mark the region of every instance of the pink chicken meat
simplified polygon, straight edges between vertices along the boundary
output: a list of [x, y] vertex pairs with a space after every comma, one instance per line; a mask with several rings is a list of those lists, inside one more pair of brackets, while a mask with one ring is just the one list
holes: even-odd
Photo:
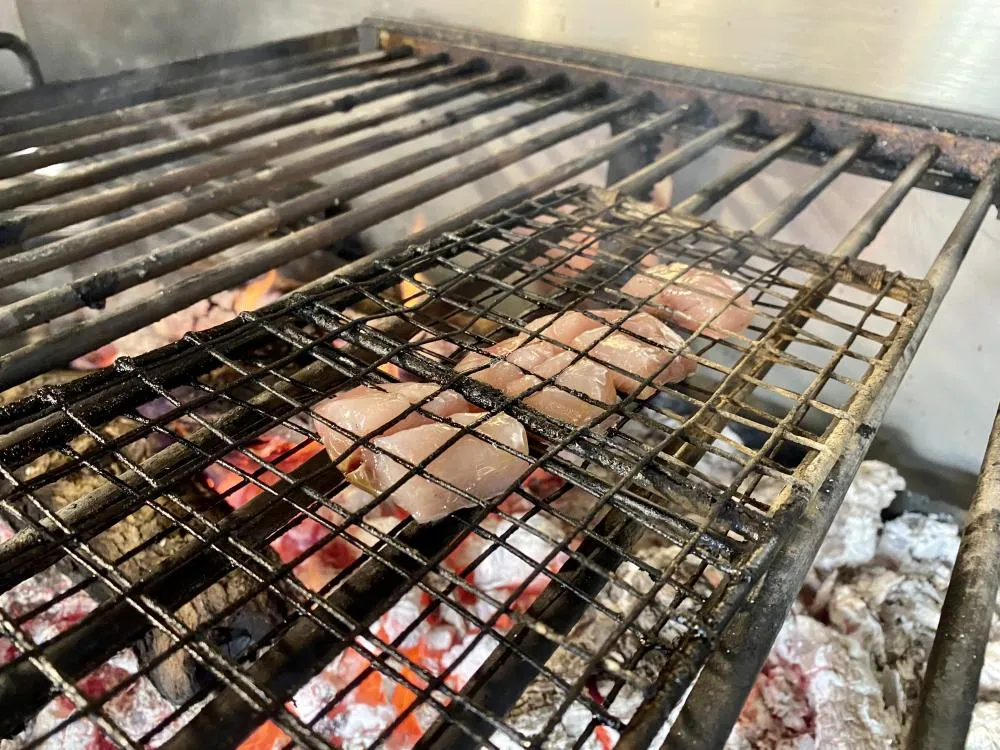
[[752, 322], [755, 312], [748, 295], [741, 292], [743, 286], [734, 279], [712, 271], [677, 262], [649, 267], [641, 271], [627, 281], [621, 290], [626, 294], [646, 301], [648, 311], [654, 315], [692, 331], [707, 323], [703, 333], [707, 337], [719, 339], [728, 336], [741, 334]]
[[[379, 450], [362, 450], [359, 467], [347, 477], [352, 483], [374, 493], [386, 491], [405, 477], [409, 470], [401, 461], [417, 465], [460, 433], [460, 428], [475, 425], [473, 432], [486, 436], [524, 455], [528, 452], [527, 433], [513, 417], [500, 414], [485, 420], [481, 413], [451, 414], [448, 420], [453, 424], [433, 423], [374, 438], [371, 443]], [[481, 500], [488, 500], [507, 490], [528, 467], [527, 461], [467, 433], [450, 445], [421, 472]], [[423, 476], [412, 476], [393, 489], [390, 498], [419, 522], [434, 521], [471, 503], [451, 489]]]
[[[604, 410], [573, 395], [570, 391], [582, 393], [601, 404], [610, 405], [615, 402], [615, 392], [633, 393], [641, 380], [652, 377], [655, 384], [678, 382], [691, 374], [696, 366], [694, 360], [677, 354], [684, 341], [661, 322], [647, 313], [632, 313], [622, 310], [598, 310], [587, 314], [575, 311], [542, 317], [528, 324], [525, 328], [561, 345], [535, 339], [527, 344], [528, 334], [520, 334], [500, 342], [486, 350], [494, 357], [474, 352], [463, 358], [456, 369], [460, 372], [476, 371], [471, 376], [514, 397], [539, 383], [540, 378], [553, 378], [562, 389], [549, 386], [527, 398], [526, 403], [552, 416], [577, 425], [585, 424]], [[601, 319], [621, 326], [618, 331], [603, 323]], [[647, 387], [639, 396], [645, 398], [654, 392]], [[587, 354], [579, 359], [580, 351]]]
[[[472, 411], [470, 405], [458, 394], [452, 391], [442, 391], [438, 385], [423, 383], [390, 383], [377, 386], [359, 386], [318, 404], [314, 411], [340, 428], [343, 432], [334, 429], [318, 420], [314, 420], [315, 426], [328, 452], [344, 472], [353, 469], [358, 462], [358, 452], [349, 450], [357, 440], [378, 434], [389, 435], [430, 422], [430, 418], [421, 413], [413, 406], [429, 399], [419, 407], [420, 411], [444, 417], [460, 412]], [[403, 418], [392, 422], [403, 414]]]

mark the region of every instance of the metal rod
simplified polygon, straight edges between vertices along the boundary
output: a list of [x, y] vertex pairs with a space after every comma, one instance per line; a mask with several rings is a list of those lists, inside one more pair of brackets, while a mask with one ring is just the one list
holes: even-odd
[[662, 748], [713, 749], [723, 745], [763, 664], [823, 540], [846, 492], [876, 432], [873, 426], [879, 424], [991, 205], [995, 202], [1000, 191], [1000, 162], [993, 162], [927, 275], [933, 287], [931, 296], [902, 355], [871, 404], [861, 427], [854, 432], [843, 454], [816, 496], [808, 501], [799, 517], [794, 520], [785, 544], [777, 552], [769, 567], [769, 572], [749, 605], [735, 615], [703, 669]]
[[404, 48], [361, 54], [326, 64], [308, 67], [298, 72], [299, 81], [275, 87], [274, 81], [288, 75], [269, 76], [221, 87], [209, 92], [203, 92], [126, 107], [109, 112], [62, 122], [57, 118], [54, 125], [47, 111], [3, 118], [5, 136], [0, 136], [0, 152], [8, 153], [31, 147], [38, 147], [125, 126], [143, 124], [150, 128], [162, 128], [164, 123], [155, 121], [163, 117], [183, 115], [182, 122], [189, 127], [207, 124], [314, 94], [319, 94], [333, 86], [344, 86], [343, 80], [361, 83], [371, 79], [368, 72], [348, 70], [353, 67], [394, 60], [412, 54], [411, 48]]
[[[410, 90], [413, 86], [436, 82], [463, 70], [462, 66], [451, 66], [414, 81], [404, 76], [381, 85], [347, 95], [340, 94], [322, 101], [309, 101], [281, 109], [276, 105], [263, 111], [254, 106], [247, 119], [177, 138], [176, 124], [167, 121], [163, 135], [170, 137], [167, 142], [66, 171], [54, 177], [23, 182], [0, 191], [0, 209], [13, 208], [88, 186], [182, 157], [191, 155], [244, 138], [315, 117], [340, 111], [346, 111], [362, 103]], [[444, 62], [443, 57], [406, 60], [380, 67], [378, 77], [417, 71]], [[0, 225], [0, 241], [8, 244], [22, 239], [21, 226], [27, 222], [14, 220]], [[354, 85], [349, 82], [344, 85], [328, 86], [327, 89], [338, 90]]]
[[[617, 113], [643, 105], [646, 97], [632, 96], [599, 108], [573, 121], [498, 153], [485, 156], [469, 166], [460, 167], [385, 197], [375, 204], [353, 210], [257, 248], [199, 275], [181, 281], [143, 301], [0, 357], [0, 388], [9, 387], [63, 362], [67, 362], [125, 334], [149, 324], [217, 292], [240, 284], [268, 270], [305, 255], [376, 224], [428, 200], [518, 161], [530, 155], [595, 127]], [[471, 148], [598, 94], [604, 88], [599, 86], [564, 95], [548, 103], [443, 145], [417, 153], [347, 182], [344, 192], [360, 193], [412, 172], [415, 164], [427, 165]]]
[[[147, 234], [266, 193], [278, 185], [289, 184], [424, 134], [426, 123], [435, 125], [434, 129], [450, 125], [448, 113], [439, 113], [422, 122], [412, 123], [371, 136], [358, 142], [336, 145], [285, 164], [187, 196], [182, 197], [99, 227], [0, 261], [0, 286], [14, 283], [94, 255]], [[313, 210], [334, 204], [337, 199], [346, 200], [404, 175], [432, 164], [568, 108], [600, 93], [597, 87], [572, 91], [524, 112], [511, 115], [498, 122], [439, 146], [426, 149], [366, 173], [323, 188], [330, 197], [329, 203], [315, 205]], [[466, 116], [483, 111], [483, 102], [473, 102], [456, 110]], [[485, 101], [487, 106], [493, 102], [503, 105], [511, 102], [511, 92], [503, 92]], [[550, 84], [543, 82], [530, 82], [519, 89], [536, 91]]]
[[[207, 132], [181, 137], [70, 170], [39, 184], [29, 183], [0, 193], [0, 208], [8, 208], [98, 183], [325, 115], [350, 111], [362, 104], [445, 81], [485, 68], [480, 60], [450, 65], [367, 87], [351, 94], [331, 96], [319, 101], [313, 100], [281, 109], [268, 110]], [[174, 189], [201, 184], [216, 176], [226, 175], [321, 141], [316, 139], [333, 139], [368, 126], [364, 123], [391, 120], [418, 109], [418, 105], [429, 107], [464, 90], [468, 83], [452, 84], [448, 97], [438, 90], [399, 102], [389, 112], [380, 112], [344, 123], [325, 125], [214, 158], [210, 161], [177, 168], [168, 173], [151, 178], [138, 178], [126, 184], [107, 188], [99, 193], [68, 200], [0, 223], [0, 240], [9, 244], [165, 194], [164, 188]]]
[[869, 209], [831, 253], [834, 257], [856, 257], [864, 248], [868, 246], [911, 189], [916, 185], [940, 154], [940, 150], [935, 145], [926, 145], [897, 177], [890, 186]]
[[112, 86], [107, 85], [88, 99], [82, 91], [68, 90], [73, 99], [68, 102], [58, 99], [59, 92], [53, 92], [50, 106], [37, 106], [30, 112], [39, 115], [44, 112], [48, 121], [59, 122], [79, 119], [111, 110], [203, 90], [229, 83], [234, 83], [269, 73], [296, 69], [306, 65], [333, 61], [358, 52], [356, 43], [342, 46], [311, 50], [293, 56], [281, 57], [235, 67], [226, 67], [203, 71], [199, 74], [182, 78], [125, 80], [119, 75]]
[[912, 750], [960, 750], [966, 746], [966, 738], [979, 691], [979, 681], [990, 631], [1000, 577], [1000, 412], [997, 413], [992, 429], [944, 603], [934, 642], [923, 678], [923, 684], [907, 745]]
[[[470, 223], [528, 199], [563, 183], [575, 176], [610, 159], [640, 141], [657, 136], [666, 128], [684, 119], [692, 110], [692, 105], [682, 105], [633, 127], [585, 154], [563, 163], [488, 200], [474, 205], [408, 236], [404, 239], [380, 252], [389, 257], [411, 245], [418, 244], [447, 232], [466, 226]], [[298, 292], [308, 292], [329, 284], [337, 270], [299, 287]]]
[[[338, 188], [321, 188], [286, 202], [258, 211], [196, 236], [180, 241], [146, 256], [140, 257], [15, 302], [0, 309], [0, 337], [12, 335], [86, 306], [100, 304], [112, 295], [211, 255], [262, 233], [310, 215], [342, 195]], [[609, 158], [613, 154], [679, 120], [688, 112], [688, 107], [680, 107], [622, 134], [604, 145], [485, 202], [473, 206], [407, 238], [400, 248], [467, 224], [471, 221], [548, 189]], [[451, 124], [457, 113], [452, 112], [442, 116]], [[311, 282], [308, 288], [319, 285], [325, 278]], [[429, 126], [433, 118], [422, 121], [421, 126]], [[500, 74], [491, 74], [485, 78], [495, 78]]]
[[754, 153], [752, 158], [734, 167], [723, 175], [676, 205], [673, 210], [694, 215], [702, 213], [723, 198], [755, 176], [812, 131], [812, 124], [805, 121], [802, 125], [776, 138]]
[[[617, 151], [628, 148], [637, 142], [652, 137], [690, 113], [689, 105], [683, 105], [631, 129], [581, 156], [562, 164], [483, 203], [477, 204], [419, 232], [398, 243], [374, 252], [364, 258], [342, 267], [298, 289], [299, 294], [329, 289], [345, 275], [353, 270], [396, 255], [411, 245], [464, 226], [473, 221], [537, 195], [608, 159]], [[43, 419], [45, 426], [36, 430], [36, 424], [23, 424], [31, 435], [9, 432], [0, 442], [0, 460], [11, 469], [35, 459], [57, 442], [65, 442], [79, 432], [79, 425], [60, 412]], [[83, 404], [79, 398], [97, 386], [84, 385], [76, 396], [78, 385], [87, 378], [60, 387], [63, 399], [74, 402], [74, 412], [90, 423], [105, 421], [124, 409], [131, 408], [149, 399], [152, 394], [139, 383], [133, 382], [102, 390], [102, 399]], [[143, 365], [157, 382], [172, 383], [177, 379], [200, 374], [216, 364], [215, 358], [201, 355], [197, 350], [165, 366]], [[236, 344], [213, 339], [213, 346], [227, 350]], [[2, 430], [16, 430], [18, 423], [4, 423]], [[290, 304], [288, 297], [265, 310]], [[184, 344], [180, 343], [166, 346], [164, 352]], [[89, 378], [101, 377], [103, 373], [94, 373]]]
[[[391, 108], [364, 117], [299, 131], [288, 136], [248, 147], [195, 164], [179, 167], [153, 178], [140, 178], [29, 213], [21, 218], [0, 223], [0, 238], [6, 237], [10, 241], [22, 241], [68, 225], [109, 214], [115, 211], [249, 168], [260, 167], [269, 160], [324, 143], [461, 97], [488, 86], [521, 77], [524, 69], [513, 68], [497, 73], [491, 73], [452, 83], [427, 93], [409, 97]], [[367, 101], [435, 84], [482, 69], [481, 61], [469, 61], [364, 89], [356, 94], [337, 97], [321, 108], [309, 103], [311, 116], [319, 109], [326, 115], [335, 111], [348, 111]], [[197, 150], [205, 150], [265, 132], [272, 128], [274, 117], [240, 121], [236, 126], [216, 130], [212, 134], [176, 140], [111, 160], [130, 170], [136, 163], [176, 157], [175, 149], [187, 149], [181, 142], [187, 140]], [[85, 167], [88, 182], [106, 179], [109, 168], [108, 161]]]
[[753, 111], [742, 110], [729, 120], [705, 132], [639, 171], [615, 184], [610, 188], [643, 200], [658, 182], [705, 153], [729, 136], [749, 124], [756, 116]]
[[872, 135], [865, 133], [857, 137], [837, 152], [825, 166], [821, 168], [812, 181], [802, 186], [788, 196], [768, 214], [755, 224], [752, 230], [756, 234], [771, 237], [775, 235], [802, 211], [838, 176], [847, 169], [856, 158], [870, 147], [874, 140]]

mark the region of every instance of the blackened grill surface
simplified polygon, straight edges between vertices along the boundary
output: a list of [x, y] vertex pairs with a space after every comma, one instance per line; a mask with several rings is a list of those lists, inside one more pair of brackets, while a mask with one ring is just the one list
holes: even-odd
[[[50, 390], [38, 411], [64, 415], [35, 432], [33, 454], [50, 448], [67, 456], [61, 466], [27, 477], [9, 452], [4, 465], [12, 485], [3, 506], [26, 529], [0, 547], [0, 580], [6, 589], [51, 565], [74, 559], [75, 581], [110, 592], [105, 605], [59, 638], [0, 670], [0, 694], [8, 732], [46, 704], [52, 680], [73, 698], [72, 683], [149, 631], [203, 665], [202, 708], [165, 744], [172, 748], [201, 747], [209, 731], [216, 746], [236, 746], [265, 719], [304, 747], [337, 742], [337, 712], [352, 704], [372, 674], [409, 695], [363, 744], [397, 740], [418, 725], [435, 744], [513, 740], [539, 746], [569, 712], [587, 713], [568, 743], [580, 746], [609, 731], [627, 738], [643, 731], [644, 712], [676, 704], [717, 635], [766, 565], [786, 522], [820, 486], [843, 439], [901, 353], [929, 295], [929, 286], [864, 262], [820, 255], [692, 218], [671, 216], [612, 192], [576, 187], [553, 192], [406, 251], [360, 264], [330, 281], [219, 329], [190, 335], [172, 351], [119, 364], [115, 375], [95, 376], [90, 393]], [[636, 308], [618, 289], [649, 255], [727, 271], [752, 297], [759, 314], [748, 334], [716, 342], [690, 335], [683, 353], [699, 361], [698, 378], [682, 386], [663, 386], [651, 401], [623, 400], [585, 428], [572, 428], [453, 371], [456, 358], [518, 332], [539, 315], [586, 306]], [[335, 504], [343, 480], [324, 456], [315, 456], [314, 404], [346, 387], [387, 382], [386, 363], [459, 392], [488, 415], [501, 411], [519, 418], [533, 436], [524, 477], [538, 467], [592, 495], [582, 514], [560, 511], [562, 485], [545, 496], [515, 481], [506, 492], [430, 526], [400, 519], [390, 531], [361, 518], [385, 502], [380, 495], [354, 514]], [[173, 614], [180, 592], [195, 594], [237, 568], [257, 584], [243, 599], [268, 590], [291, 614], [238, 659], [221, 652], [210, 638], [212, 619], [193, 632]], [[267, 544], [309, 518], [329, 533], [301, 555], [314, 556], [332, 539], [349, 540], [363, 555], [315, 592], [269, 556]], [[165, 517], [160, 539], [184, 540], [173, 558], [137, 581], [121, 573], [131, 553], [104, 560], [93, 542], [104, 530], [145, 508]], [[217, 521], [186, 499], [183, 489], [215, 465], [240, 478], [228, 495], [256, 487], [249, 502]], [[463, 651], [437, 663], [413, 651], [409, 637], [446, 612], [469, 629]], [[314, 716], [299, 716], [287, 701], [334, 660], [358, 666]], [[40, 498], [62, 476], [87, 469], [108, 481], [56, 515]], [[507, 715], [516, 696], [541, 684], [557, 695], [533, 733], [522, 735]], [[523, 567], [519, 588], [492, 590], [477, 584], [476, 572], [498, 554]], [[728, 484], [675, 457], [693, 449], [715, 455], [732, 466]], [[761, 433], [759, 449], [741, 448], [712, 426], [718, 414]], [[133, 408], [119, 410], [132, 429], [107, 436], [108, 415], [85, 404], [119, 399], [131, 392]], [[391, 636], [378, 624], [413, 591], [421, 593], [415, 617]], [[462, 345], [450, 360], [437, 359], [407, 341], [419, 331]], [[92, 715], [138, 678], [133, 677], [100, 695], [75, 695]], [[798, 371], [807, 385], [795, 392], [762, 376], [776, 370]], [[280, 455], [262, 457], [254, 441], [278, 431], [288, 444]], [[154, 439], [165, 447], [140, 463], [128, 458], [129, 445]], [[773, 458], [789, 444], [805, 451], [807, 459], [793, 471]], [[70, 429], [88, 434], [94, 446], [67, 453], [65, 436]], [[489, 658], [478, 674], [452, 676], [463, 657]], [[32, 647], [16, 629], [24, 620], [3, 616], [4, 630], [23, 651]], [[571, 630], [585, 610], [600, 637], [587, 641]], [[598, 261], [581, 273], [565, 263], [599, 247]], [[161, 380], [170, 359], [190, 365], [183, 377]], [[142, 400], [161, 404], [152, 418], [134, 409]], [[734, 404], [729, 391], [736, 383], [753, 386]], [[646, 696], [641, 706], [618, 702], [618, 695]], [[453, 551], [471, 546], [473, 554], [456, 565]], [[520, 596], [532, 581], [546, 584], [526, 600]], [[499, 505], [509, 494], [518, 498], [515, 511]], [[123, 463], [116, 476], [106, 468], [108, 458]], [[406, 280], [411, 299], [392, 293]], [[369, 532], [364, 541], [347, 533], [349, 527]], [[411, 472], [427, 477], [426, 460]], [[440, 714], [450, 723], [430, 728]]]

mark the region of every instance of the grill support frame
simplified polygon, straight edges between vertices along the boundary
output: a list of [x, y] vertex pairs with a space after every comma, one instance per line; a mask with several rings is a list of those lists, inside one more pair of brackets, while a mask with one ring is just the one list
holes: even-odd
[[[790, 510], [802, 512], [784, 546], [759, 550], [762, 560], [772, 558], [777, 565], [764, 576], [753, 605], [738, 612], [723, 634], [722, 646], [709, 661], [663, 747], [711, 747], [723, 741], [764, 658], [887, 407], [990, 205], [996, 205], [999, 191], [1000, 122], [770, 83], [589, 52], [410, 23], [369, 19], [356, 31], [361, 54], [412, 47], [415, 57], [462, 66], [484, 58], [493, 70], [510, 71], [521, 65], [539, 80], [568, 72], [579, 87], [611, 84], [622, 97], [611, 121], [613, 140], [595, 151], [553, 169], [300, 290], [294, 300], [406, 252], [408, 246], [448, 233], [552, 187], [589, 167], [610, 159], [609, 180], [621, 191], [637, 195], [718, 143], [765, 145], [748, 160], [675, 208], [677, 216], [691, 220], [780, 156], [827, 164], [811, 183], [802, 186], [753, 229], [770, 237], [788, 223], [844, 171], [894, 181], [836, 249], [833, 256], [853, 258], [867, 245], [913, 186], [972, 199], [927, 276], [933, 292], [908, 344], [878, 394], [868, 399], [866, 415], [853, 432], [836, 437], [843, 450], [816, 498], [794, 491], [785, 499]], [[185, 354], [191, 347], [182, 342], [81, 381], [0, 411], [1, 420], [15, 432], [0, 439], [0, 461], [19, 466], [79, 428], [59, 412], [61, 404], [76, 400], [89, 386], [107, 390], [114, 397], [87, 407], [92, 420], [142, 402], [151, 391], [128, 381], [129, 373], [154, 365], [169, 378], [181, 379], [212, 363]], [[265, 695], [193, 641], [184, 646], [253, 700], [218, 703], [230, 724], [229, 742], [237, 743], [247, 712], [264, 715]], [[675, 674], [662, 677], [660, 698], [646, 705], [624, 731], [619, 748], [646, 748], [684, 684]], [[583, 614], [581, 606], [556, 606], [552, 600], [566, 591], [553, 586], [535, 604], [552, 615], [552, 630], [564, 634]], [[457, 747], [476, 740], [466, 729], [438, 724], [422, 740], [421, 747]], [[510, 632], [519, 656], [529, 652], [542, 664], [557, 645], [529, 631]], [[28, 701], [35, 709], [44, 702], [47, 680], [45, 659], [16, 674], [32, 692]], [[210, 333], [217, 351], [234, 351], [253, 342], [236, 320]], [[700, 122], [678, 124], [675, 132], [693, 136], [659, 160], [654, 145], [660, 131], [697, 112]], [[374, 217], [390, 215], [414, 202], [400, 195], [387, 207], [328, 220], [352, 230]], [[41, 538], [28, 532], [0, 560], [4, 587], [21, 574], [11, 569], [11, 560]], [[656, 92], [661, 113], [642, 123], [633, 121], [631, 107], [646, 90]], [[29, 106], [59, 93], [29, 93], [5, 105], [23, 108], [14, 116], [17, 122], [33, 122]], [[197, 747], [197, 727], [213, 720], [208, 711], [193, 727], [170, 741], [169, 748]], [[615, 505], [610, 520], [621, 521], [619, 545], [627, 551], [634, 529]], [[583, 566], [577, 570], [580, 590], [595, 594], [603, 583]], [[497, 675], [516, 663], [495, 652], [483, 674]], [[509, 155], [465, 171], [473, 175], [531, 150], [514, 148]], [[681, 464], [694, 467], [703, 449], [678, 449]], [[393, 542], [382, 537], [380, 549], [372, 549], [369, 569], [377, 565]], [[724, 717], [706, 731], [691, 719], [693, 715]], [[346, 338], [379, 354], [378, 337]], [[296, 738], [313, 748], [305, 724], [294, 724]], [[728, 417], [695, 422], [697, 429], [717, 429]], [[308, 56], [313, 41], [301, 41], [286, 48]], [[473, 522], [458, 516], [450, 525], [458, 535]], [[9, 671], [0, 682], [0, 692], [15, 690]], [[22, 715], [10, 714], [2, 728], [12, 730]], [[20, 381], [22, 373], [7, 371], [5, 385]], [[708, 648], [696, 638], [687, 646], [692, 653]], [[741, 590], [759, 583], [752, 576], [731, 590]], [[936, 123], [956, 132], [928, 131], [927, 123]], [[98, 507], [89, 505], [74, 520], [83, 520]], [[606, 567], [621, 559], [605, 549]], [[140, 88], [150, 79], [136, 74], [134, 85]], [[484, 732], [491, 726], [488, 716], [478, 716]], [[41, 550], [36, 565], [52, 562]], [[739, 646], [740, 660], [726, 660]], [[276, 307], [258, 312], [265, 319]], [[305, 501], [300, 511], [314, 512]], [[447, 178], [458, 181], [460, 169]]]

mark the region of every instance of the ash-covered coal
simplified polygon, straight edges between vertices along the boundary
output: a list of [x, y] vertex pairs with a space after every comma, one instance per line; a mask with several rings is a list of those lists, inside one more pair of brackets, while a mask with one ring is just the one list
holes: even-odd
[[[789, 615], [726, 746], [727, 750], [766, 750], [839, 747], [866, 748], [902, 747], [916, 708], [919, 689], [933, 641], [960, 540], [959, 524], [951, 517], [909, 513], [883, 523], [880, 514], [904, 483], [896, 471], [886, 464], [868, 460], [862, 466], [793, 611]], [[980, 692], [966, 746], [970, 750], [1000, 748], [1000, 619], [996, 612], [980, 683]]]

